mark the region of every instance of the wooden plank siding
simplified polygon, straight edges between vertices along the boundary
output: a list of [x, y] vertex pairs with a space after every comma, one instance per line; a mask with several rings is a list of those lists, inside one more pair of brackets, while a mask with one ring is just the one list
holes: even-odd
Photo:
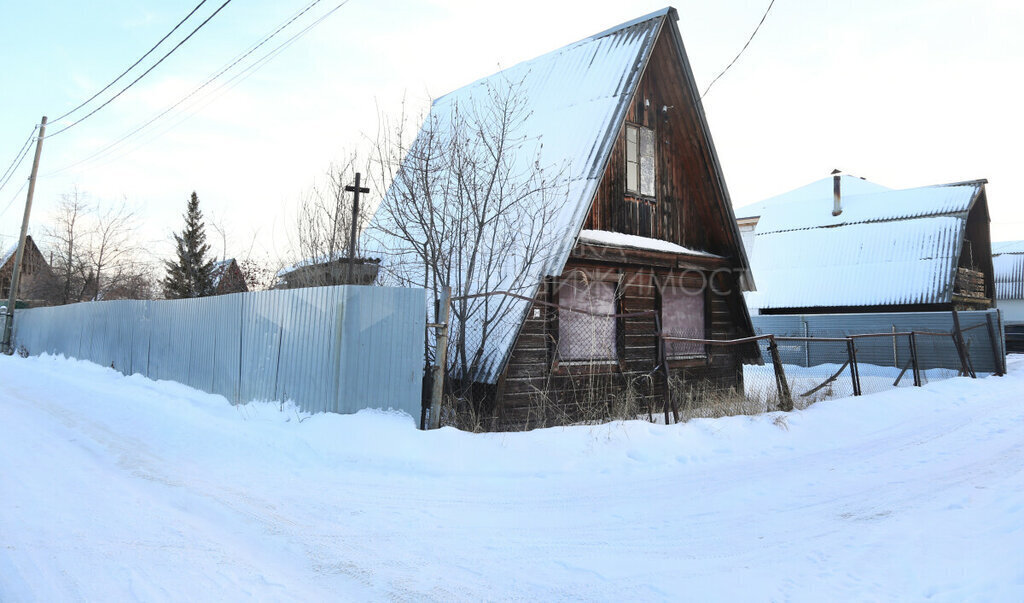
[[[609, 262], [598, 257], [587, 259], [576, 257], [568, 263], [560, 277], [550, 279], [541, 289], [524, 323], [507, 365], [502, 396], [497, 408], [497, 423], [501, 428], [510, 429], [562, 422], [584, 416], [605, 398], [623, 396], [629, 387], [641, 414], [649, 408], [656, 414], [660, 412], [666, 392], [664, 375], [659, 369], [656, 315], [619, 317], [617, 328], [617, 361], [566, 365], [559, 364], [556, 352], [558, 333], [558, 310], [543, 304], [558, 304], [558, 281], [583, 274], [589, 280], [613, 280], [618, 282], [616, 313], [627, 314], [647, 311], [660, 312], [660, 288], [668, 283], [698, 290], [711, 279], [715, 269], [713, 264], [700, 269], [691, 266], [684, 272], [668, 266], [652, 267], [635, 258], [630, 262]], [[699, 359], [671, 360], [669, 366], [674, 376], [689, 381], [710, 381], [723, 388], [741, 385], [739, 349], [722, 347]], [[729, 295], [721, 295], [707, 287], [705, 302], [706, 330], [703, 336], [712, 339], [735, 339], [742, 335]], [[719, 291], [735, 290], [736, 283], [723, 282]]]
[[[492, 425], [500, 429], [522, 429], [594, 417], [586, 413], [613, 397], [633, 399], [639, 414], [661, 412], [668, 390], [660, 360], [657, 316], [661, 309], [660, 287], [669, 281], [705, 291], [705, 338], [725, 340], [753, 335], [736, 268], [741, 268], [743, 252], [695, 88], [674, 21], [668, 20], [659, 35], [619, 132], [582, 228], [615, 232], [661, 240], [715, 255], [686, 254], [577, 243], [560, 275], [549, 278], [541, 287], [519, 333], [497, 387]], [[560, 364], [557, 356], [558, 310], [544, 304], [558, 304], [558, 284], [580, 271], [589, 279], [616, 281], [616, 313], [653, 312], [649, 315], [617, 318], [615, 360], [586, 364]], [[714, 348], [704, 357], [670, 360], [671, 379], [692, 383], [712, 383], [716, 388], [742, 387], [742, 362], [760, 359], [755, 346]], [[626, 123], [653, 129], [655, 137], [655, 195], [649, 198], [626, 193]], [[704, 286], [714, 278], [718, 287]]]
[[626, 114], [626, 122], [650, 128], [656, 133], [656, 197], [651, 199], [627, 195], [625, 180], [625, 142], [624, 127], [620, 131], [584, 227], [588, 229], [612, 231], [659, 239], [729, 257], [735, 257], [735, 242], [729, 231], [731, 226], [719, 206], [724, 193], [716, 186], [708, 142], [704, 138], [696, 107], [697, 100], [689, 88], [671, 36], [664, 31], [656, 43], [649, 63]]

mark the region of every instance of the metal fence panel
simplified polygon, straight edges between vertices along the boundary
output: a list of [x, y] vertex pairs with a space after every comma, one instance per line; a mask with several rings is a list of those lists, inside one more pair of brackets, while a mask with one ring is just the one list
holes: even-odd
[[188, 300], [94, 302], [17, 311], [14, 340], [33, 354], [58, 353], [113, 367], [126, 374], [140, 373], [155, 379], [172, 380], [224, 396], [233, 403], [254, 400], [293, 400], [302, 410], [348, 412], [370, 407], [401, 409], [418, 417], [420, 404], [426, 292], [422, 289], [342, 286], [248, 293]]
[[211, 392], [222, 395], [233, 403], [241, 403], [240, 384], [242, 348], [243, 305], [246, 294], [237, 293], [217, 297], [218, 302], [206, 318], [207, 322], [206, 327], [212, 338], [213, 355], [211, 365], [213, 374]]
[[297, 294], [289, 296], [281, 301], [284, 320], [281, 331], [280, 354], [276, 398], [284, 400], [310, 400], [316, 402], [316, 406], [307, 410], [314, 411], [334, 410], [332, 402], [337, 394], [337, 380], [339, 361], [335, 332], [338, 319], [338, 306], [342, 291], [337, 288], [317, 287], [297, 290]]
[[[910, 312], [902, 313], [820, 314], [798, 315], [769, 315], [752, 317], [756, 333], [780, 336], [826, 337], [842, 337], [865, 333], [916, 332], [949, 333], [955, 329], [951, 312]], [[1005, 354], [1000, 333], [1000, 323], [998, 310], [958, 312], [958, 316], [969, 356], [976, 372], [995, 373]], [[858, 362], [881, 367], [904, 367], [909, 360], [909, 342], [899, 338], [879, 338], [858, 340], [856, 350]], [[919, 363], [922, 370], [941, 369], [955, 370], [961, 365], [957, 351], [950, 336], [918, 336]], [[807, 367], [833, 363], [838, 352], [831, 346], [822, 343], [787, 342], [779, 346], [785, 364]], [[990, 319], [993, 323], [997, 341], [992, 342], [987, 324]]]
[[258, 291], [247, 295], [243, 309], [241, 372], [241, 400], [276, 400], [277, 374], [284, 318], [282, 308], [288, 291]]
[[341, 354], [337, 411], [342, 413], [353, 412], [360, 407], [392, 408], [405, 411], [415, 417], [419, 415], [419, 395], [422, 381], [422, 351], [425, 317], [426, 291], [418, 289], [399, 289], [389, 293], [379, 287], [350, 287], [343, 302], [344, 312], [340, 318]]

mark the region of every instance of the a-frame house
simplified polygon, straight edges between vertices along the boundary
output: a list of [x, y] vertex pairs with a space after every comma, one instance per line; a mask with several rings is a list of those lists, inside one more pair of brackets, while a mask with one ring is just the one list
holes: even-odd
[[[560, 232], [550, 262], [527, 275], [533, 286], [512, 311], [510, 328], [496, 333], [474, 376], [475, 381], [489, 384], [491, 424], [503, 429], [537, 425], [538, 397], [544, 397], [543, 407], [562, 411], [578, 406], [579, 378], [597, 371], [607, 376], [610, 389], [634, 387], [648, 400], [662, 400], [670, 378], [685, 383], [742, 389], [742, 363], [759, 361], [757, 346], [735, 347], [669, 343], [663, 353], [657, 333], [702, 339], [736, 339], [754, 333], [741, 291], [753, 285], [721, 168], [677, 25], [677, 10], [667, 7], [485, 78], [434, 101], [428, 121], [447, 114], [455, 103], [468, 103], [495, 82], [522, 82], [530, 111], [523, 140], [542, 143], [546, 161], [572, 166], [566, 205], [548, 224]], [[571, 308], [620, 315], [608, 318], [574, 313]], [[522, 151], [528, 158], [536, 149]], [[387, 270], [387, 253], [381, 268]]]

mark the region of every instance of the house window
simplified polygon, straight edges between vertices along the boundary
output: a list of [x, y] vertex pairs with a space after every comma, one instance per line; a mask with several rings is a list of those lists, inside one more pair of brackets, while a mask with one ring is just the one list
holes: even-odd
[[645, 127], [627, 124], [626, 129], [626, 187], [627, 193], [649, 197], [655, 197], [655, 162], [654, 155], [655, 139], [653, 130]]
[[[706, 339], [704, 290], [697, 291], [681, 287], [669, 286], [662, 289], [662, 320], [663, 330], [666, 335], [698, 339]], [[669, 358], [684, 358], [706, 355], [703, 344], [666, 340], [666, 352]]]
[[[559, 305], [564, 307], [559, 310], [557, 351], [562, 361], [614, 361], [616, 357], [616, 320], [612, 316], [615, 312], [615, 283], [598, 281], [586, 283], [578, 281], [566, 281], [559, 290]], [[600, 317], [594, 314], [610, 315]]]

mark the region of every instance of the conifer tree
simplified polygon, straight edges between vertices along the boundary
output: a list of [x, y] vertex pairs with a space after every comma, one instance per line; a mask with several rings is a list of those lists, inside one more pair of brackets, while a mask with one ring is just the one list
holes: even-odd
[[201, 297], [213, 294], [213, 260], [206, 257], [210, 247], [206, 242], [205, 227], [199, 207], [199, 201], [196, 193], [192, 192], [184, 217], [185, 227], [181, 234], [175, 234], [177, 261], [165, 261], [167, 274], [163, 282], [165, 297], [171, 299]]

